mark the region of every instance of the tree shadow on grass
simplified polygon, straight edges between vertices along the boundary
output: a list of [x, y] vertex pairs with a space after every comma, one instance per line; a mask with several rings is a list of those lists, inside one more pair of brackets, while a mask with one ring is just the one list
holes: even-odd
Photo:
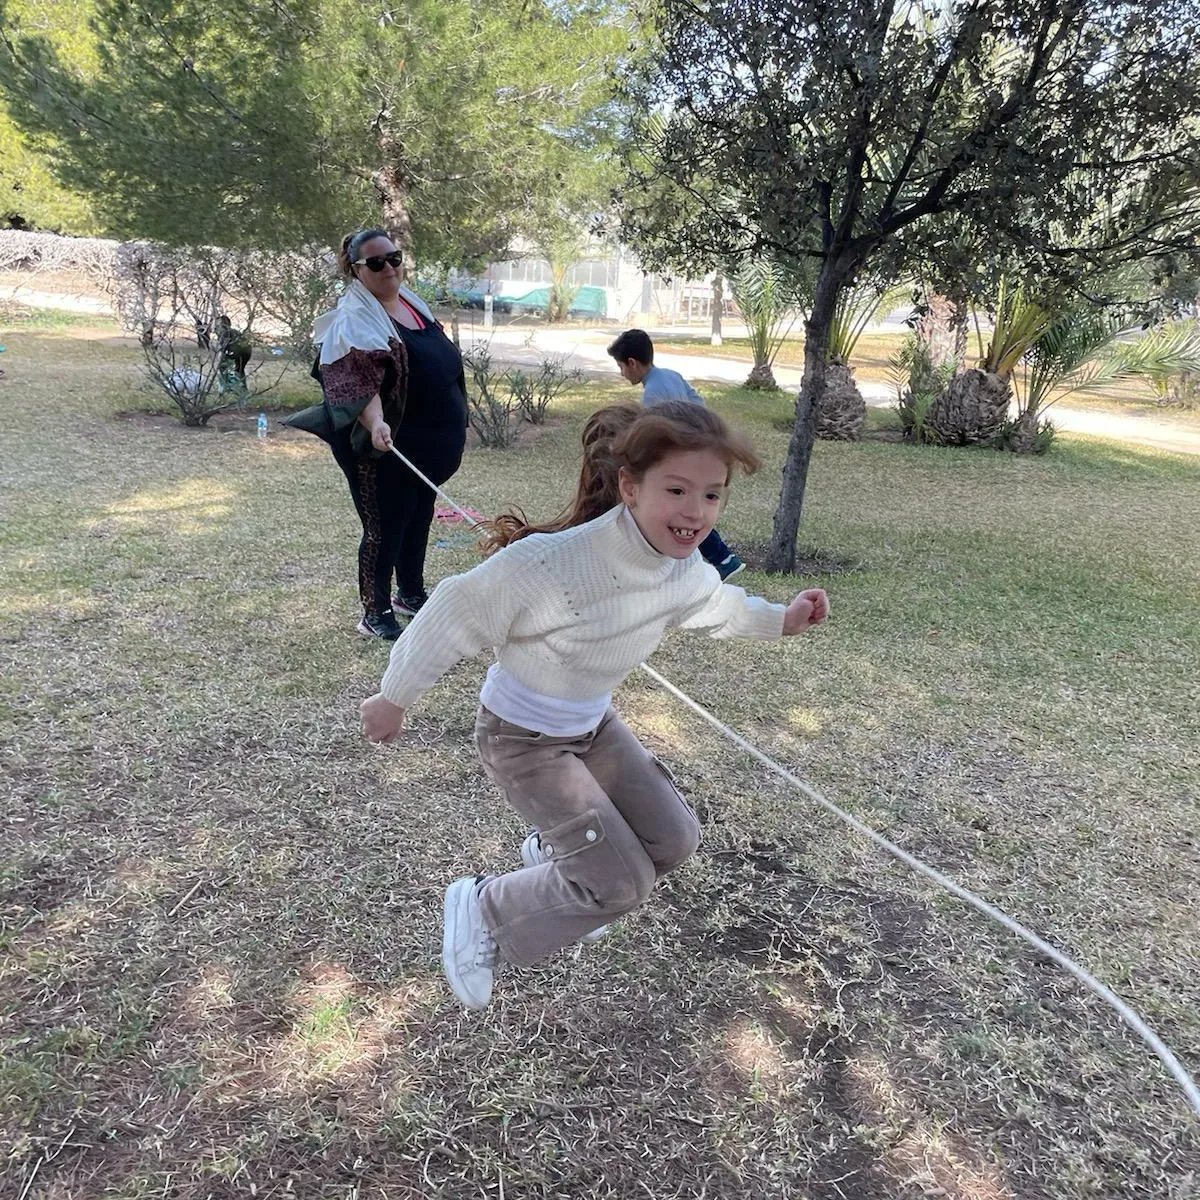
[[[957, 1200], [1035, 1200], [1069, 1194], [1055, 1155], [1094, 1144], [1154, 1147], [1139, 1131], [1117, 1141], [1085, 1088], [1029, 1079], [1040, 1104], [1023, 1112], [994, 1073], [1002, 1061], [992, 1054], [969, 997], [944, 970], [927, 960], [945, 928], [926, 905], [841, 880], [820, 884], [805, 875], [787, 851], [765, 843], [706, 855], [607, 940], [576, 956], [500, 976], [494, 1005], [485, 1014], [464, 1014], [450, 998], [436, 968], [440, 879], [429, 882], [389, 845], [362, 846], [361, 833], [305, 802], [277, 812], [248, 797], [239, 822], [228, 812], [208, 829], [205, 856], [226, 871], [193, 893], [169, 850], [170, 827], [136, 861], [76, 862], [78, 885], [65, 889], [60, 874], [41, 891], [41, 934], [82, 904], [91, 918], [73, 949], [40, 935], [34, 924], [21, 929], [2, 960], [6, 982], [3, 1126], [17, 1192], [30, 1181], [29, 1196], [806, 1197], [806, 1200], [943, 1195]], [[1105, 1196], [1153, 1195], [1155, 1179], [1136, 1159], [1115, 1160], [1127, 1183]], [[1061, 999], [1044, 1007], [1040, 1035], [1064, 1043], [1063, 1028], [1078, 1018]]]
[[[1074, 1195], [1070, 1180], [1099, 1186], [1106, 1197], [1164, 1195], [1164, 1180], [1184, 1180], [1200, 1163], [1200, 1141], [1178, 1121], [1176, 1134], [1167, 1134], [1148, 1109], [1141, 1127], [1132, 1127], [1098, 1097], [1120, 1091], [1124, 1054], [1109, 1064], [1103, 1090], [1094, 1077], [1100, 1045], [1123, 1029], [1107, 1011], [1080, 1031], [1080, 992], [1068, 976], [1009, 940], [997, 952], [1013, 961], [1011, 978], [999, 970], [994, 996], [960, 983], [978, 972], [954, 948], [952, 927], [924, 902], [876, 893], [851, 880], [816, 881], [781, 847], [758, 843], [745, 850], [714, 852], [708, 886], [677, 912], [682, 941], [715, 960], [735, 960], [751, 968], [760, 993], [751, 1013], [760, 1037], [780, 1047], [784, 1059], [804, 1066], [800, 1110], [816, 1115], [804, 1195], [819, 1200], [864, 1196], [942, 1195], [972, 1200]], [[1166, 1110], [1178, 1108], [1178, 1098], [1151, 1059], [1137, 1059]], [[1025, 1062], [1023, 1046], [1050, 1043], [1060, 1049], [1047, 1063]], [[722, 1019], [720, 1004], [713, 1010], [729, 1029], [744, 1024], [747, 1009], [732, 1005]]]

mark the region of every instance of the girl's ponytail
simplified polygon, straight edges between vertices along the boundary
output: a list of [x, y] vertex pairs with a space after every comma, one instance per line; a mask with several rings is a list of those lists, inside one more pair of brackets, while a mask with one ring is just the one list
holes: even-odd
[[613, 458], [613, 442], [638, 419], [642, 410], [633, 404], [617, 404], [597, 411], [588, 419], [581, 436], [583, 454], [580, 473], [575, 495], [571, 502], [556, 518], [545, 524], [532, 524], [519, 509], [510, 510], [485, 523], [481, 547], [484, 554], [489, 554], [529, 534], [559, 532], [594, 519], [620, 503], [618, 480], [620, 463]]
[[343, 277], [350, 278], [352, 274], [349, 253], [354, 234], [350, 232], [342, 240], [337, 255], [338, 268]]

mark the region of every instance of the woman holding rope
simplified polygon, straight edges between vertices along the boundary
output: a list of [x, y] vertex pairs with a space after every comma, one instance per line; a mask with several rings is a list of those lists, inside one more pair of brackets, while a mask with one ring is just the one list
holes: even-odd
[[723, 509], [734, 468], [755, 471], [760, 462], [751, 445], [709, 409], [672, 401], [650, 410], [620, 404], [593, 414], [584, 430], [584, 463], [573, 503], [557, 520], [539, 527], [509, 513], [486, 525], [489, 558], [469, 572], [444, 580], [394, 648], [379, 691], [360, 706], [367, 738], [386, 743], [397, 738], [411, 704], [457, 662], [491, 646], [497, 655], [484, 683], [475, 733], [483, 768], [535, 830], [521, 849], [525, 868], [498, 876], [458, 878], [446, 892], [442, 963], [452, 991], [467, 1008], [487, 1006], [498, 960], [526, 966], [579, 939], [594, 939], [609, 922], [641, 905], [659, 877], [683, 863], [698, 847], [699, 823], [662, 765], [641, 745], [610, 706], [611, 693], [675, 625], [723, 637], [773, 638], [800, 633], [826, 620], [829, 600], [821, 589], [804, 590], [786, 606], [768, 602], [722, 580], [697, 551]]
[[345, 476], [363, 528], [359, 549], [359, 590], [364, 613], [357, 630], [366, 635], [394, 641], [402, 631], [395, 615], [413, 616], [425, 604], [424, 563], [434, 510], [434, 492], [390, 451], [393, 445], [437, 485], [457, 472], [465, 445], [468, 416], [462, 358], [424, 302], [401, 283], [402, 257], [385, 230], [370, 227], [345, 236], [339, 252], [339, 267], [350, 283], [335, 309], [317, 319], [312, 336], [320, 351], [315, 371], [323, 386], [324, 404], [299, 414], [286, 422], [326, 438]]

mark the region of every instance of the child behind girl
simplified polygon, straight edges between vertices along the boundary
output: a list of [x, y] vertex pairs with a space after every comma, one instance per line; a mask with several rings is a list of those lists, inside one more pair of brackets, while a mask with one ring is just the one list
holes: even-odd
[[378, 693], [361, 704], [364, 732], [374, 742], [391, 742], [400, 733], [407, 709], [454, 664], [490, 646], [497, 655], [482, 688], [475, 735], [484, 770], [534, 830], [521, 850], [525, 868], [496, 876], [468, 876], [451, 883], [444, 902], [443, 968], [453, 992], [468, 1009], [488, 1005], [497, 960], [526, 966], [579, 939], [593, 940], [616, 918], [639, 907], [657, 879], [685, 861], [699, 846], [699, 823], [663, 765], [643, 747], [610, 706], [612, 692], [675, 626], [723, 637], [773, 638], [797, 634], [827, 619], [829, 602], [821, 589], [804, 590], [785, 608], [725, 583], [697, 552], [724, 505], [734, 467], [751, 473], [761, 464], [751, 445], [709, 409], [671, 401], [648, 410], [622, 404], [597, 411], [585, 426], [583, 464], [574, 502], [555, 522], [535, 527], [514, 513], [499, 518], [488, 527], [488, 559], [464, 574], [443, 580], [394, 647]]

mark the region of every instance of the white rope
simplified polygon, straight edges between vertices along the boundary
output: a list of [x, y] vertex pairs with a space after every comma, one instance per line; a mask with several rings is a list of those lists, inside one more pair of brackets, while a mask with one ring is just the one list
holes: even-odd
[[[1179, 1085], [1196, 1116], [1200, 1119], [1200, 1090], [1174, 1053], [1149, 1027], [1138, 1014], [1108, 987], [1063, 953], [999, 909], [888, 840], [851, 814], [827, 799], [721, 721], [664, 677], [643, 662], [640, 668], [661, 687], [681, 701], [748, 754], [795, 787], [810, 799], [902, 863], [1004, 927], [1060, 966], [1113, 1009], [1120, 1017], [1153, 1051]], [[392, 445], [392, 452], [472, 526], [477, 523], [453, 499], [433, 483], [398, 450]]]
[[392, 453], [398, 458], [423, 482], [441, 498], [473, 528], [479, 523], [463, 509], [445, 492], [422, 472], [393, 444], [389, 447]]
[[791, 784], [816, 803], [897, 859], [1006, 928], [1062, 967], [1115, 1010], [1125, 1023], [1146, 1042], [1179, 1084], [1196, 1114], [1200, 1118], [1200, 1090], [1171, 1050], [1124, 1001], [1082, 967], [1024, 926], [970, 891], [888, 840], [861, 821], [811, 788], [796, 776], [750, 743], [643, 662], [640, 668], [660, 686], [675, 696], [743, 750]]

